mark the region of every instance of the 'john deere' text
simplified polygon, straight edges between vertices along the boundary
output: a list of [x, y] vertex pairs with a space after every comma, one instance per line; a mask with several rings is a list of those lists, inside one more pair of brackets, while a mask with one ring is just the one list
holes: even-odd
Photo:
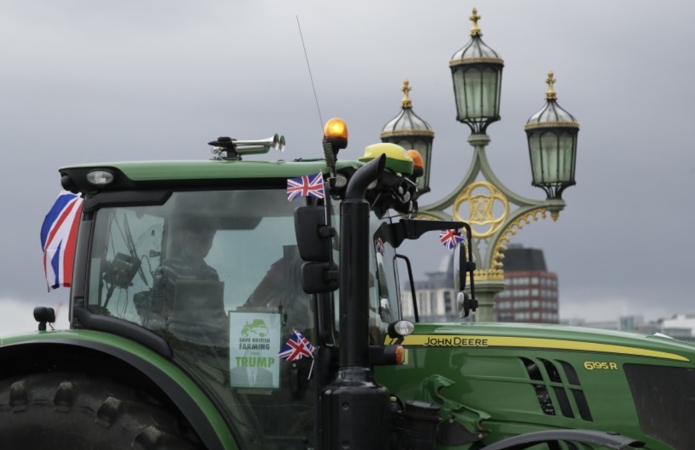
[[479, 347], [488, 347], [488, 338], [474, 338], [452, 337], [441, 338], [433, 337], [428, 337], [424, 345], [427, 346], [450, 346], [448, 347], [456, 346]]

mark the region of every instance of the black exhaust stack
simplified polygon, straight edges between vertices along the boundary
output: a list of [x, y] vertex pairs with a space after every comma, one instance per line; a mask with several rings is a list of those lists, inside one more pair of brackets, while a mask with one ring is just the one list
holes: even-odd
[[384, 170], [385, 156], [381, 155], [359, 169], [352, 177], [346, 189], [345, 198], [341, 205], [340, 282], [340, 342], [339, 365], [335, 379], [324, 388], [321, 394], [321, 407], [325, 415], [319, 433], [321, 437], [321, 450], [374, 450], [387, 448], [390, 431], [389, 400], [389, 391], [375, 382], [370, 365], [368, 333], [369, 317], [369, 281], [368, 276], [370, 239], [369, 234], [370, 204], [364, 199], [368, 186], [379, 178]]

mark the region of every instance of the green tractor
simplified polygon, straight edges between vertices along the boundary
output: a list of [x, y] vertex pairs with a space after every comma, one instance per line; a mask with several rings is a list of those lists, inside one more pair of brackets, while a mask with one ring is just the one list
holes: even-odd
[[[375, 144], [358, 161], [337, 160], [338, 151], [347, 145], [347, 127], [334, 120], [324, 136], [324, 159], [260, 162], [246, 157], [284, 143], [284, 137], [265, 141], [215, 140], [213, 160], [105, 163], [60, 168], [61, 186], [83, 198], [72, 268], [69, 330], [45, 331], [55, 315], [49, 307], [35, 309], [39, 331], [0, 339], [0, 449], [320, 449], [324, 450], [407, 449], [458, 449], [462, 450], [647, 448], [654, 450], [695, 448], [695, 428], [687, 425], [695, 414], [695, 347], [669, 338], [556, 326], [494, 323], [411, 323], [401, 318], [400, 287], [411, 275], [399, 278], [400, 245], [431, 231], [458, 230], [470, 241], [470, 229], [465, 223], [416, 220], [417, 177], [421, 173], [406, 150], [393, 144]], [[456, 247], [458, 302], [463, 317], [476, 307], [472, 257], [464, 242]]]

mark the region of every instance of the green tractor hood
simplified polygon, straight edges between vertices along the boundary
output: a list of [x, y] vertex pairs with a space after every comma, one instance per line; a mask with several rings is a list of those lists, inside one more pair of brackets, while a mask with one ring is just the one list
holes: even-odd
[[402, 339], [406, 354], [403, 366], [377, 367], [376, 378], [402, 400], [418, 400], [438, 405], [443, 422], [460, 428], [443, 434], [439, 441], [453, 445], [472, 444], [488, 437], [495, 441], [515, 435], [547, 429], [584, 429], [619, 433], [644, 442], [652, 449], [689, 448], [695, 439], [689, 420], [694, 416], [693, 405], [686, 397], [695, 395], [695, 346], [666, 337], [565, 326], [506, 323], [448, 323], [444, 324], [417, 324], [414, 333]]

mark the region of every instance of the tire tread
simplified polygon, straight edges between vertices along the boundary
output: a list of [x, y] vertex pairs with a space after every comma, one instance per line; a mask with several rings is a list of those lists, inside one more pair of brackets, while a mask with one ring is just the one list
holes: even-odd
[[176, 411], [168, 411], [155, 397], [109, 379], [90, 377], [83, 374], [65, 372], [61, 373], [40, 373], [0, 381], [0, 449], [25, 450], [45, 447], [54, 450], [107, 450], [126, 449], [149, 450], [192, 450], [205, 448], [188, 424]]

